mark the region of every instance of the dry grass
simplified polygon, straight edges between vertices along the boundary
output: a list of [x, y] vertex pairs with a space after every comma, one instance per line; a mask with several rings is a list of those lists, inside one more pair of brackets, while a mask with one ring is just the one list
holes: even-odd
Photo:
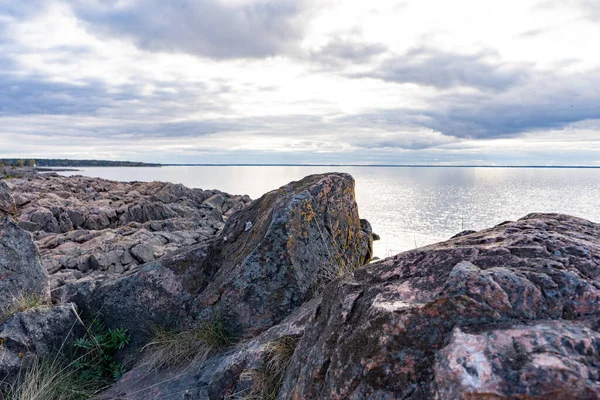
[[253, 386], [248, 393], [238, 396], [244, 400], [276, 400], [283, 381], [285, 373], [290, 363], [297, 344], [298, 339], [287, 336], [266, 345], [262, 368], [245, 371], [242, 374], [242, 379], [246, 380], [253, 381]]
[[[340, 246], [337, 242], [333, 234], [328, 233], [324, 227], [325, 225], [318, 216], [312, 209], [309, 204], [308, 206], [313, 216], [312, 220], [314, 220], [324, 247], [328, 255], [328, 259], [321, 261], [314, 279], [311, 290], [311, 298], [323, 292], [329, 283], [335, 280], [352, 274], [358, 266], [349, 265], [340, 252]], [[332, 246], [329, 245], [327, 238], [331, 238]]]
[[[89, 400], [106, 388], [111, 382], [110, 380], [96, 379], [90, 379], [90, 370], [97, 371], [103, 371], [103, 367], [106, 363], [110, 362], [120, 368], [108, 352], [112, 347], [121, 349], [127, 342], [128, 336], [122, 337], [127, 332], [121, 329], [95, 331], [93, 323], [90, 327], [83, 323], [74, 306], [71, 307], [77, 319], [88, 333], [84, 336], [76, 339], [72, 349], [69, 347], [65, 348], [77, 322], [75, 322], [59, 347], [53, 355], [43, 356], [31, 355], [23, 356], [20, 372], [15, 382], [11, 384], [4, 382], [3, 387], [9, 390], [5, 393], [0, 393], [0, 399], [11, 400]], [[34, 308], [48, 306], [36, 296], [25, 296], [13, 305], [12, 311], [19, 312]], [[77, 343], [85, 342], [93, 342], [94, 350], [84, 345], [84, 352], [73, 351], [78, 348]]]
[[35, 358], [29, 368], [24, 369], [10, 391], [6, 395], [6, 400], [82, 400], [91, 399], [93, 395], [93, 391], [86, 389], [78, 379], [77, 372], [71, 368], [69, 364], [63, 362], [57, 357], [51, 360]]
[[172, 331], [161, 328], [157, 328], [153, 339], [143, 349], [146, 354], [144, 358], [144, 363], [154, 368], [171, 367], [187, 363], [198, 365], [205, 361], [208, 356], [217, 350], [232, 344], [230, 336], [220, 321], [214, 321], [212, 322], [206, 322], [196, 327], [190, 329], [178, 331]]
[[0, 322], [5, 321], [18, 313], [37, 308], [49, 307], [50, 305], [49, 300], [41, 296], [36, 293], [21, 293], [19, 296], [15, 297], [9, 306], [4, 310], [0, 316]]

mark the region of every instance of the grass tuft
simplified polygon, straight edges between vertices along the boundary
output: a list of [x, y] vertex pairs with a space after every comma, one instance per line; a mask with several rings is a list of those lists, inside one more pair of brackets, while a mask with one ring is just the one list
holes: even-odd
[[57, 356], [53, 359], [43, 359], [35, 358], [29, 368], [23, 370], [19, 377], [11, 389], [6, 395], [6, 400], [85, 400], [90, 399], [94, 396], [94, 391], [85, 387], [79, 378], [76, 371], [72, 369], [68, 363], [61, 361]]
[[266, 345], [262, 368], [258, 369], [249, 370], [242, 372], [242, 379], [253, 381], [253, 386], [247, 394], [240, 397], [244, 400], [276, 400], [284, 378], [285, 373], [290, 363], [299, 339], [287, 336]]
[[0, 316], [0, 322], [3, 322], [17, 314], [31, 309], [47, 307], [51, 305], [48, 299], [41, 296], [36, 293], [23, 293], [18, 296], [14, 298], [11, 304], [4, 310]]
[[144, 363], [154, 368], [171, 367], [191, 362], [194, 365], [198, 365], [205, 361], [208, 356], [218, 350], [232, 344], [232, 339], [220, 320], [211, 322], [206, 322], [196, 327], [189, 329], [177, 331], [167, 330], [163, 328], [156, 328], [154, 337], [144, 348], [145, 354]]
[[[64, 339], [60, 347], [54, 355], [42, 357], [18, 355], [24, 361], [17, 379], [12, 385], [7, 383], [3, 387], [10, 389], [3, 397], [0, 391], [0, 399], [17, 400], [86, 400], [92, 398], [122, 376], [123, 370], [114, 357], [115, 352], [125, 347], [129, 342], [130, 338], [127, 330], [122, 328], [108, 329], [96, 319], [89, 325], [84, 324], [73, 306], [73, 311], [85, 330], [85, 335], [75, 339], [71, 349], [64, 349], [71, 332]], [[36, 300], [32, 298], [27, 302], [29, 310], [33, 304], [38, 304]]]

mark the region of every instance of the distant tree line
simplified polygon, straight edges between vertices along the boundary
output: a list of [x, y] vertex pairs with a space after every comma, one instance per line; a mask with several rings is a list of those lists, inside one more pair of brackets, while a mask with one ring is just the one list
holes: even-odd
[[162, 164], [125, 161], [90, 160], [53, 159], [16, 159], [7, 158], [3, 159], [0, 159], [0, 166], [9, 166], [22, 167], [26, 166], [49, 167], [93, 167], [108, 166], [131, 167], [160, 167]]

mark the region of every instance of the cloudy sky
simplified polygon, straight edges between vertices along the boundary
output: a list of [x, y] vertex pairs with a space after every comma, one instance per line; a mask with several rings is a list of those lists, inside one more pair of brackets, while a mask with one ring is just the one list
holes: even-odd
[[185, 163], [268, 163], [600, 165], [600, 0], [410, 0], [406, 1], [376, 0], [0, 0], [0, 157], [94, 158]]

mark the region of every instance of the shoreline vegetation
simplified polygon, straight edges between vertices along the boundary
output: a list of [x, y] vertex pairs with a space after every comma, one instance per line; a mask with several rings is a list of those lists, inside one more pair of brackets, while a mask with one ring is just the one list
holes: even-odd
[[93, 160], [58, 159], [39, 159], [17, 158], [4, 158], [0, 160], [0, 166], [19, 167], [90, 167], [103, 167], [107, 166], [114, 167], [161, 167], [161, 164], [155, 163], [136, 162], [130, 161]]

